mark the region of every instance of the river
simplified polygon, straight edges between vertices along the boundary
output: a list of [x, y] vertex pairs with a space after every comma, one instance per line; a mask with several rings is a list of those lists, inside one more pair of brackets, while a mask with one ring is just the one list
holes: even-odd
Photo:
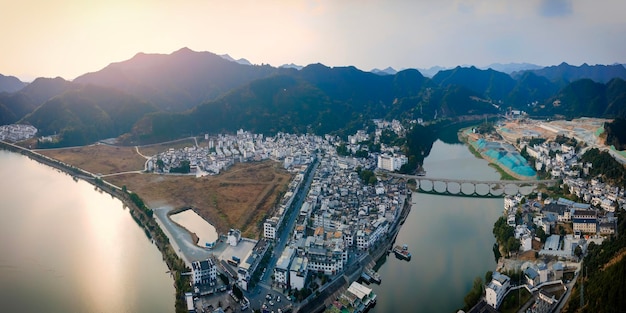
[[[412, 209], [398, 235], [396, 244], [407, 244], [412, 255], [411, 262], [397, 259], [392, 253], [383, 260], [378, 271], [382, 279], [382, 285], [369, 285], [377, 295], [377, 304], [370, 312], [455, 312], [463, 307], [464, 296], [470, 291], [474, 278], [480, 276], [484, 281], [485, 271], [494, 270], [496, 265], [492, 249], [495, 240], [492, 234], [493, 224], [503, 212], [503, 199], [458, 197], [413, 193]], [[485, 180], [499, 180], [499, 174], [485, 160], [476, 158], [464, 144], [449, 144], [436, 140], [429, 155], [423, 162], [428, 177]]]
[[157, 248], [133, 220], [122, 202], [96, 190], [93, 186], [83, 181], [76, 182], [68, 175], [18, 154], [0, 150], [0, 303], [3, 312], [174, 312], [175, 289], [166, 264]]

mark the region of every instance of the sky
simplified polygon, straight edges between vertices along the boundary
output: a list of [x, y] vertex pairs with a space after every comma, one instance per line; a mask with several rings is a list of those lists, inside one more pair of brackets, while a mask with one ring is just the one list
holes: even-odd
[[85, 73], [97, 71], [112, 63], [129, 59], [139, 52], [169, 54], [184, 47], [247, 59], [254, 64], [270, 64], [274, 66], [290, 63], [305, 65], [318, 62], [330, 66], [353, 65], [363, 70], [382, 69], [390, 66], [396, 69], [467, 65], [485, 66], [494, 63], [526, 62], [546, 66], [566, 62], [573, 65], [626, 63], [626, 0], [391, 0], [379, 1], [357, 0], [302, 1], [280, 0], [249, 1], [229, 0], [220, 1], [202, 0], [101, 0], [0, 0], [0, 74], [16, 76], [27, 81], [40, 77], [61, 77], [70, 80]]

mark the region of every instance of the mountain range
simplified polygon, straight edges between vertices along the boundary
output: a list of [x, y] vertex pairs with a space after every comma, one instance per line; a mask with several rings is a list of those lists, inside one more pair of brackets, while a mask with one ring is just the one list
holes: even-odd
[[491, 68], [459, 67], [438, 71], [431, 79], [414, 69], [396, 71], [391, 68], [379, 71], [368, 72], [352, 67], [330, 67], [320, 64], [313, 64], [303, 67], [292, 65], [278, 67], [251, 65], [243, 59], [235, 60], [227, 55], [220, 56], [209, 52], [196, 52], [183, 48], [169, 55], [140, 53], [128, 60], [111, 64], [99, 71], [82, 75], [71, 82], [61, 79], [39, 78], [22, 88], [12, 79], [0, 82], [0, 105], [0, 122], [4, 124], [17, 122], [32, 123], [42, 135], [60, 134], [58, 145], [77, 145], [126, 134], [122, 137], [127, 144], [145, 143], [206, 132], [232, 131], [241, 128], [264, 133], [286, 132], [347, 133], [367, 126], [373, 118], [418, 119], [428, 120], [466, 115], [496, 114], [507, 108], [521, 109], [538, 116], [558, 115], [572, 117], [583, 115], [609, 117], [626, 116], [626, 84], [622, 76], [623, 65], [577, 67], [564, 64], [554, 67], [516, 72], [512, 75]]

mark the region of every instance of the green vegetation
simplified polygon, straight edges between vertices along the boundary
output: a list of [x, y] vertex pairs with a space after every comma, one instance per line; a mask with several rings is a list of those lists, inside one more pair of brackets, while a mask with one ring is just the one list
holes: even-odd
[[232, 291], [234, 296], [238, 299], [242, 299], [243, 297], [243, 293], [239, 287], [238, 288], [237, 284], [233, 284]]
[[406, 138], [401, 137], [399, 136], [393, 131], [389, 129], [385, 129], [381, 131], [380, 140], [380, 142], [388, 146], [403, 146], [406, 142]]
[[375, 185], [377, 181], [377, 178], [373, 171], [369, 170], [363, 170], [359, 167], [357, 167], [356, 170], [363, 184], [368, 185]]
[[23, 121], [36, 126], [42, 135], [49, 135], [58, 134], [61, 138], [56, 142], [38, 142], [38, 146], [43, 148], [54, 147], [84, 145], [103, 138], [116, 137], [130, 131], [133, 125], [145, 114], [156, 111], [155, 107], [144, 101], [112, 89], [90, 85], [62, 94], [47, 101], [25, 117]]
[[582, 116], [597, 117], [623, 117], [626, 113], [622, 106], [614, 104], [623, 102], [626, 96], [626, 81], [618, 78], [615, 78], [605, 84], [593, 81], [590, 79], [581, 79], [568, 84], [554, 96], [546, 101], [546, 106], [537, 106], [533, 108], [532, 113], [538, 115], [548, 116], [553, 115], [559, 115], [571, 118]]
[[510, 291], [502, 301], [500, 308], [499, 307], [500, 312], [507, 313], [514, 313], [518, 311], [526, 302], [530, 300], [532, 295], [531, 295], [526, 288], [522, 288], [518, 291]]
[[514, 228], [508, 225], [506, 217], [502, 216], [494, 223], [493, 233], [496, 239], [497, 244], [500, 250], [501, 250], [507, 255], [511, 253], [519, 251], [520, 244], [519, 240], [515, 239], [514, 234]]
[[562, 145], [563, 144], [573, 147], [576, 147], [578, 144], [577, 140], [575, 138], [571, 138], [563, 135], [557, 135], [553, 142], [555, 142]]
[[493, 168], [500, 174], [501, 180], [518, 180], [517, 178], [511, 175], [503, 169], [497, 164], [493, 163], [489, 163], [489, 166]]
[[608, 152], [600, 150], [596, 148], [593, 148], [586, 151], [581, 158], [583, 162], [589, 162], [593, 164], [593, 166], [590, 170], [589, 175], [592, 177], [600, 176], [605, 182], [624, 187], [626, 187], [626, 170], [623, 165], [614, 159]]
[[423, 126], [418, 124], [413, 126], [413, 128], [408, 132], [406, 140], [407, 140], [407, 151], [408, 163], [403, 165], [400, 170], [401, 173], [411, 173], [415, 171], [419, 165], [421, 165], [426, 156], [428, 156], [432, 148], [432, 146], [437, 137], [433, 126]]
[[186, 160], [182, 160], [179, 166], [170, 168], [170, 173], [181, 173], [185, 174], [190, 173], [190, 161]]
[[467, 311], [477, 304], [480, 300], [484, 292], [484, 286], [481, 278], [477, 276], [474, 280], [472, 288], [469, 292], [464, 298], [464, 310]]
[[341, 156], [349, 156], [350, 154], [345, 143], [341, 143], [336, 149], [337, 154]]
[[495, 132], [495, 123], [491, 122], [484, 122], [475, 127], [475, 132], [479, 134], [490, 134]]
[[[626, 213], [620, 210], [618, 213], [618, 232], [620, 235], [604, 241], [602, 245], [596, 245], [593, 243], [589, 243], [587, 254], [584, 258], [583, 263], [584, 270], [578, 275], [578, 280], [567, 305], [564, 312], [613, 312], [615, 308], [622, 308], [626, 307], [626, 299], [621, 291], [626, 290], [626, 259], [625, 255], [626, 249], [626, 236], [622, 235], [626, 230]], [[580, 283], [584, 284], [584, 305], [580, 308]]]
[[606, 145], [612, 145], [618, 150], [626, 150], [626, 119], [622, 118], [617, 118], [611, 122], [605, 123], [604, 128], [606, 136]]

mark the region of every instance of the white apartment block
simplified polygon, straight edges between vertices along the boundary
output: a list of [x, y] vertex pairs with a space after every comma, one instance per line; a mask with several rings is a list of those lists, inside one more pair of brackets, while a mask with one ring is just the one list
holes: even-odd
[[194, 285], [206, 285], [208, 284], [213, 285], [217, 277], [217, 273], [215, 264], [212, 259], [209, 259], [201, 261], [196, 261], [192, 262], [192, 280]]
[[264, 237], [268, 239], [275, 239], [276, 237], [278, 219], [277, 217], [273, 217], [268, 219], [267, 219], [264, 224]]
[[282, 289], [289, 285], [290, 269], [291, 263], [294, 256], [295, 249], [291, 248], [286, 248], [278, 260], [274, 269], [274, 279], [275, 283], [279, 285]]
[[306, 280], [308, 273], [308, 259], [305, 257], [296, 257], [292, 262], [289, 273], [289, 285], [291, 289], [298, 289], [300, 290], [304, 288]]
[[504, 297], [506, 293], [510, 286], [510, 279], [509, 277], [498, 272], [494, 272], [491, 280], [485, 290], [485, 298], [487, 303], [491, 306], [497, 309]]
[[408, 163], [408, 159], [406, 156], [402, 155], [396, 157], [394, 156], [390, 156], [386, 154], [382, 154], [378, 156], [378, 160], [377, 164], [378, 168], [389, 171], [396, 171], [400, 169], [402, 165]]

